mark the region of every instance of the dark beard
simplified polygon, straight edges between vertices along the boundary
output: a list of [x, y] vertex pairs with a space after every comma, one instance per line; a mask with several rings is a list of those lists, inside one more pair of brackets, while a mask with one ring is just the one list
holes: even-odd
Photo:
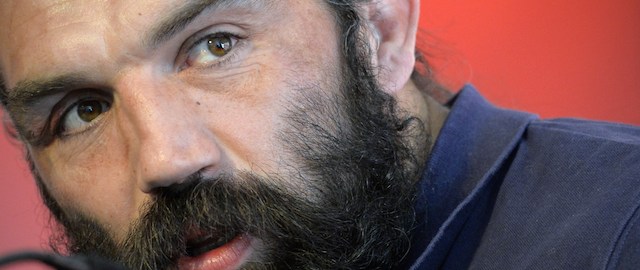
[[[318, 87], [299, 87], [299, 96], [289, 105], [288, 124], [279, 134], [284, 151], [297, 161], [282, 167], [288, 177], [278, 176], [259, 177], [248, 172], [239, 172], [214, 179], [203, 179], [195, 174], [189, 184], [159, 189], [153, 200], [146, 205], [140, 219], [134, 223], [126, 241], [116, 244], [104, 228], [87, 216], [70, 209], [62, 210], [43, 186], [35, 171], [45, 202], [63, 228], [68, 252], [98, 255], [123, 263], [132, 269], [174, 269], [178, 258], [187, 255], [186, 228], [196, 226], [200, 231], [215, 232], [223, 238], [245, 233], [262, 240], [266, 245], [266, 250], [261, 250], [260, 262], [251, 263], [247, 268], [304, 269], [362, 269], [391, 268], [401, 260], [408, 250], [414, 218], [413, 207], [415, 188], [426, 154], [416, 157], [413, 151], [427, 151], [428, 136], [422, 123], [412, 117], [399, 118], [393, 98], [381, 91], [372, 76], [359, 74], [348, 68], [334, 87], [338, 93], [324, 95]], [[285, 187], [282, 183], [296, 183], [299, 187]], [[301, 189], [313, 197], [294, 193]]]

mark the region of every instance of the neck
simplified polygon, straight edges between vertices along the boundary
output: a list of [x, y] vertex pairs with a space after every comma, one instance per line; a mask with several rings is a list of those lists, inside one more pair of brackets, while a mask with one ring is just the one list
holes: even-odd
[[[400, 110], [416, 117], [424, 124], [427, 133], [431, 138], [426, 146], [430, 150], [433, 146], [448, 115], [449, 109], [421, 90], [410, 80], [403, 88], [401, 91], [397, 92], [395, 97], [398, 102], [398, 106]], [[420, 151], [425, 152], [425, 149], [415, 149], [415, 151]]]

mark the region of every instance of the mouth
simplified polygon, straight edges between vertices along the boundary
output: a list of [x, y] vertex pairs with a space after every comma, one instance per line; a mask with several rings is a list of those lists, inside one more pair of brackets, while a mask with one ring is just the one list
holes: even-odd
[[250, 258], [254, 251], [254, 241], [252, 237], [246, 234], [226, 233], [214, 233], [210, 234], [193, 234], [188, 239], [186, 249], [186, 255], [178, 259], [178, 268], [181, 270], [187, 270], [204, 269], [211, 270], [236, 269], [243, 265]]
[[213, 233], [211, 234], [203, 235], [199, 235], [195, 237], [190, 237], [186, 244], [186, 250], [187, 256], [192, 257], [196, 257], [201, 255], [207, 252], [221, 247], [232, 240], [237, 237], [237, 234], [217, 234]]

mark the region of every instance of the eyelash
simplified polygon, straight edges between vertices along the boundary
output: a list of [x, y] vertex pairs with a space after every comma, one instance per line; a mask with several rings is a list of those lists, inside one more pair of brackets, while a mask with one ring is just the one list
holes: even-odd
[[99, 123], [99, 120], [104, 117], [104, 113], [107, 113], [111, 106], [109, 101], [109, 105], [106, 108], [105, 112], [100, 114], [100, 115], [90, 122], [82, 130], [70, 133], [67, 133], [70, 131], [63, 130], [64, 122], [67, 116], [71, 113], [73, 109], [80, 105], [80, 103], [91, 100], [100, 100], [101, 102], [107, 102], [100, 98], [94, 98], [90, 97], [86, 98], [82, 98], [77, 100], [65, 109], [59, 116], [56, 122], [54, 133], [61, 138], [62, 138], [83, 133], [89, 130]]
[[[52, 112], [49, 116], [45, 125], [35, 142], [38, 145], [47, 145], [55, 139], [59, 139], [63, 140], [71, 136], [80, 134], [90, 130], [100, 123], [100, 118], [104, 118], [104, 113], [108, 113], [111, 107], [112, 99], [108, 94], [99, 92], [99, 90], [91, 89], [82, 89], [80, 90], [75, 90], [69, 93], [64, 97], [52, 108]], [[71, 111], [74, 108], [83, 101], [92, 100], [90, 99], [100, 100], [109, 104], [108, 109], [94, 121], [87, 124], [90, 126], [79, 132], [71, 134], [64, 134], [63, 126], [65, 118]]]
[[188, 41], [185, 43], [189, 45], [180, 50], [179, 57], [181, 65], [179, 66], [178, 71], [183, 71], [186, 67], [186, 61], [189, 55], [189, 52], [197, 46], [208, 39], [216, 37], [222, 37], [226, 36], [236, 41], [233, 44], [232, 49], [228, 54], [223, 56], [207, 65], [194, 68], [201, 69], [205, 69], [214, 68], [225, 65], [235, 59], [237, 55], [237, 51], [243, 47], [244, 43], [244, 37], [225, 31], [211, 32], [207, 31], [206, 34], [198, 35], [190, 40], [195, 40], [192, 42]]

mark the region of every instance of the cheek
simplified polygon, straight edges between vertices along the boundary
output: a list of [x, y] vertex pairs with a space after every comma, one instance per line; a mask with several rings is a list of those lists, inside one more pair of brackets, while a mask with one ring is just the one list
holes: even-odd
[[[91, 144], [73, 148], [73, 150], [59, 151], [61, 142], [56, 142], [42, 150], [31, 151], [36, 168], [41, 176], [46, 187], [63, 209], [77, 211], [83, 214], [94, 218], [115, 235], [123, 234], [129, 226], [130, 221], [136, 218], [138, 214], [137, 210], [145, 198], [143, 194], [136, 191], [134, 182], [127, 163], [126, 155], [119, 144], [106, 140], [97, 140]], [[98, 138], [109, 137], [107, 132]], [[68, 140], [65, 144], [71, 144]]]
[[[291, 160], [286, 155], [287, 145], [277, 138], [279, 131], [288, 130], [286, 115], [302, 92], [327, 90], [331, 77], [327, 74], [335, 74], [338, 67], [336, 63], [339, 59], [336, 46], [326, 40], [333, 40], [329, 34], [320, 34], [309, 40], [300, 40], [292, 39], [277, 43], [271, 41], [255, 44], [256, 51], [242, 67], [237, 67], [220, 74], [189, 80], [196, 83], [193, 87], [205, 89], [222, 85], [226, 91], [219, 91], [214, 95], [202, 95], [214, 109], [201, 112], [206, 115], [215, 134], [228, 149], [238, 167], [251, 168], [258, 171], [277, 172], [285, 160]], [[317, 46], [310, 45], [321, 40], [323, 42]]]
[[188, 82], [191, 89], [201, 89], [190, 91], [196, 95], [192, 98], [200, 103], [193, 115], [199, 119], [198, 123], [204, 123], [215, 136], [219, 143], [223, 153], [227, 156], [236, 169], [243, 170], [249, 170], [258, 166], [262, 169], [272, 171], [274, 151], [277, 147], [274, 138], [279, 120], [283, 109], [277, 104], [280, 99], [287, 95], [289, 88], [281, 79], [282, 71], [275, 66], [262, 64], [270, 61], [271, 57], [263, 55], [252, 59], [250, 63], [214, 75], [204, 74], [183, 79]]

